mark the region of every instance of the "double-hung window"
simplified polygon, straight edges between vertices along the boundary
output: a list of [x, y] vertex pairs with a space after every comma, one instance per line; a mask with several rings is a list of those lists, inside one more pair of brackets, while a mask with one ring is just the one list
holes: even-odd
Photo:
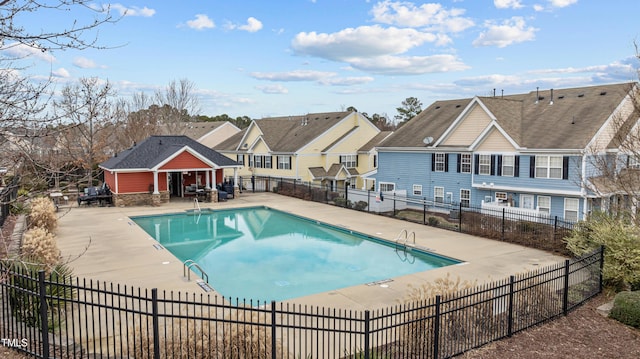
[[460, 155], [460, 172], [463, 173], [471, 173], [471, 158], [472, 158], [470, 153], [464, 153]]
[[568, 221], [571, 221], [576, 222], [578, 219], [579, 204], [579, 200], [575, 198], [565, 198], [564, 201], [564, 219]]
[[257, 168], [263, 168], [263, 164], [262, 159], [263, 161], [263, 156], [259, 155], [255, 155], [254, 158], [254, 167]]
[[356, 168], [357, 166], [357, 155], [343, 155], [341, 156], [340, 157], [340, 162], [346, 166], [344, 167], [351, 168]]
[[279, 169], [283, 169], [287, 170], [291, 169], [291, 158], [290, 156], [286, 156], [278, 155], [277, 158], [277, 168]]
[[244, 165], [244, 154], [238, 154], [237, 157], [237, 161], [240, 165]]
[[539, 211], [546, 214], [550, 214], [551, 201], [551, 197], [549, 196], [538, 196], [537, 199], [537, 206]]
[[435, 187], [434, 188], [434, 202], [439, 203], [444, 203], [444, 187], [441, 187], [437, 186]]
[[445, 168], [446, 154], [444, 153], [435, 153], [434, 159], [435, 163], [434, 168], [436, 172], [445, 172]]
[[413, 195], [420, 196], [422, 196], [422, 185], [414, 184], [413, 187]]
[[515, 160], [515, 156], [513, 155], [503, 155], [502, 158], [502, 176], [514, 176]]
[[556, 156], [536, 155], [535, 158], [535, 177], [538, 178], [563, 179], [563, 156]]
[[491, 173], [491, 155], [482, 155], [482, 154], [478, 156], [479, 165], [478, 166], [478, 174], [483, 175], [490, 175]]
[[380, 182], [379, 185], [379, 190], [382, 192], [390, 192], [395, 190], [395, 185], [394, 183], [384, 182]]
[[469, 207], [470, 205], [470, 201], [471, 191], [468, 189], [461, 189], [460, 192], [460, 203], [462, 207]]

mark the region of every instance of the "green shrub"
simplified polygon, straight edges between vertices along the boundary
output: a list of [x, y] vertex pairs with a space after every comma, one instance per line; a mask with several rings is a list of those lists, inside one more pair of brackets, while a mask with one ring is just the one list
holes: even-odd
[[618, 293], [615, 297], [613, 307], [610, 312], [609, 317], [619, 321], [627, 325], [640, 329], [640, 291], [630, 292], [627, 291]]
[[637, 286], [640, 281], [640, 229], [630, 219], [623, 216], [614, 216], [601, 212], [594, 212], [587, 221], [577, 223], [570, 236], [565, 239], [568, 248], [574, 255], [579, 256], [589, 253], [603, 245], [605, 246], [605, 258], [603, 272], [603, 278], [604, 284], [618, 291], [625, 290]]
[[[12, 268], [9, 279], [11, 286], [8, 292], [11, 311], [16, 318], [30, 326], [38, 328], [42, 327], [40, 312], [41, 305], [39, 294], [37, 271], [45, 269], [40, 265], [15, 261], [2, 264]], [[59, 327], [66, 316], [67, 301], [76, 297], [76, 291], [72, 288], [71, 268], [65, 264], [59, 263], [54, 266], [46, 278], [47, 321], [49, 330], [52, 331]]]
[[354, 209], [361, 211], [367, 208], [368, 205], [367, 202], [363, 201], [356, 201], [354, 205]]
[[433, 226], [438, 226], [440, 224], [440, 220], [436, 217], [431, 216], [431, 217], [428, 218], [428, 225]]

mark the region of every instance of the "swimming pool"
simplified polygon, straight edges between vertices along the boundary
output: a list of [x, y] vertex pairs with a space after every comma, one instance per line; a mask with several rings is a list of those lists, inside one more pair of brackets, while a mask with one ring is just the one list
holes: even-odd
[[266, 207], [245, 208], [224, 210], [208, 210], [153, 216], [140, 216], [130, 218], [181, 261], [194, 260], [208, 274], [210, 283], [222, 296], [261, 300], [284, 300], [361, 284], [379, 282], [395, 277], [460, 263], [453, 259], [415, 250], [396, 249], [394, 244], [346, 229], [329, 225]]

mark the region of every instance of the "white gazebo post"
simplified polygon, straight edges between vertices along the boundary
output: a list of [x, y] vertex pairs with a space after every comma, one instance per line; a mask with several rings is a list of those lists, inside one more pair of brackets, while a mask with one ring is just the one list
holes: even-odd
[[211, 185], [211, 181], [210, 176], [211, 171], [208, 170], [204, 173], [206, 174], [205, 178], [206, 177], [205, 181], [206, 183], [206, 187], [210, 188], [210, 189], [214, 187]]
[[153, 194], [159, 194], [158, 183], [158, 172], [156, 169], [153, 173], [154, 185]]

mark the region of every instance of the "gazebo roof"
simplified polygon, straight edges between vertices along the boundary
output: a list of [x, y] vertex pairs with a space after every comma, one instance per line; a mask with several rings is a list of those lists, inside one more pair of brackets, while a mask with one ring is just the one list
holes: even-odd
[[238, 163], [214, 150], [186, 136], [152, 136], [139, 143], [117, 154], [111, 158], [101, 163], [100, 167], [109, 170], [144, 169], [150, 170], [188, 148], [195, 152], [202, 158], [214, 164], [218, 167], [239, 167]]

